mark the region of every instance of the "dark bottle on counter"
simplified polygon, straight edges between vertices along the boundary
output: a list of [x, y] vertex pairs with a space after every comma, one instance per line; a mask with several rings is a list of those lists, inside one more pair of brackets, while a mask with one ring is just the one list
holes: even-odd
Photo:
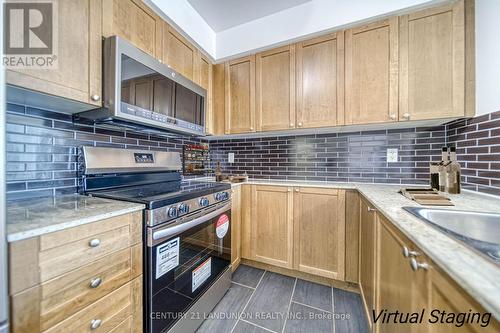
[[446, 191], [447, 175], [447, 167], [451, 162], [449, 159], [448, 147], [444, 146], [443, 148], [442, 146], [442, 159], [440, 163], [439, 164], [438, 170], [439, 174], [439, 191], [443, 191], [442, 192]]
[[459, 194], [461, 191], [461, 169], [460, 165], [457, 160], [456, 151], [456, 147], [450, 147], [450, 162], [447, 166], [447, 173], [446, 192], [453, 194]]
[[437, 190], [439, 190], [439, 170], [440, 162], [431, 162], [430, 165], [430, 176], [431, 188]]

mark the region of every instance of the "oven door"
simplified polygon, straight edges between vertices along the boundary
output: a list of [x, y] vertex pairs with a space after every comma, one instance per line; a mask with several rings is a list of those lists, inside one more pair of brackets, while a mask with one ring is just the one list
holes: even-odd
[[166, 332], [180, 319], [190, 319], [191, 315], [199, 316], [204, 314], [192, 314], [186, 313], [196, 302], [230, 266], [231, 250], [231, 204], [228, 202], [212, 207], [165, 226], [159, 226], [147, 229], [146, 266], [146, 285], [147, 331], [152, 333]]

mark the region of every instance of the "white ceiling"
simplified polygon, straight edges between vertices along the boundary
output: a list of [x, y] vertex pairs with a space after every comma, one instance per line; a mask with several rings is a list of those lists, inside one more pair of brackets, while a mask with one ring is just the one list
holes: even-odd
[[311, 1], [312, 0], [187, 0], [191, 5], [216, 33], [254, 20], [263, 17], [267, 16], [298, 5]]

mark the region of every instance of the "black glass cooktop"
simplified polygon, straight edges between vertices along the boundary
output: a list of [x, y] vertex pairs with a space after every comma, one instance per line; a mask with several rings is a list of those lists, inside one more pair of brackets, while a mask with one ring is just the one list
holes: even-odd
[[169, 182], [163, 182], [152, 184], [123, 187], [119, 189], [94, 191], [88, 193], [94, 196], [112, 199], [135, 202], [145, 204], [147, 209], [153, 209], [164, 206], [202, 196], [230, 189], [232, 185], [223, 183], [195, 181], [171, 181]]

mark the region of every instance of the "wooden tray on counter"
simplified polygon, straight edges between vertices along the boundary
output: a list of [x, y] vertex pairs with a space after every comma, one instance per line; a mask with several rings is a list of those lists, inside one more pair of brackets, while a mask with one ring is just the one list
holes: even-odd
[[441, 194], [437, 190], [430, 188], [404, 188], [399, 191], [401, 194], [409, 199], [414, 201], [422, 205], [437, 206], [454, 206], [450, 199]]

